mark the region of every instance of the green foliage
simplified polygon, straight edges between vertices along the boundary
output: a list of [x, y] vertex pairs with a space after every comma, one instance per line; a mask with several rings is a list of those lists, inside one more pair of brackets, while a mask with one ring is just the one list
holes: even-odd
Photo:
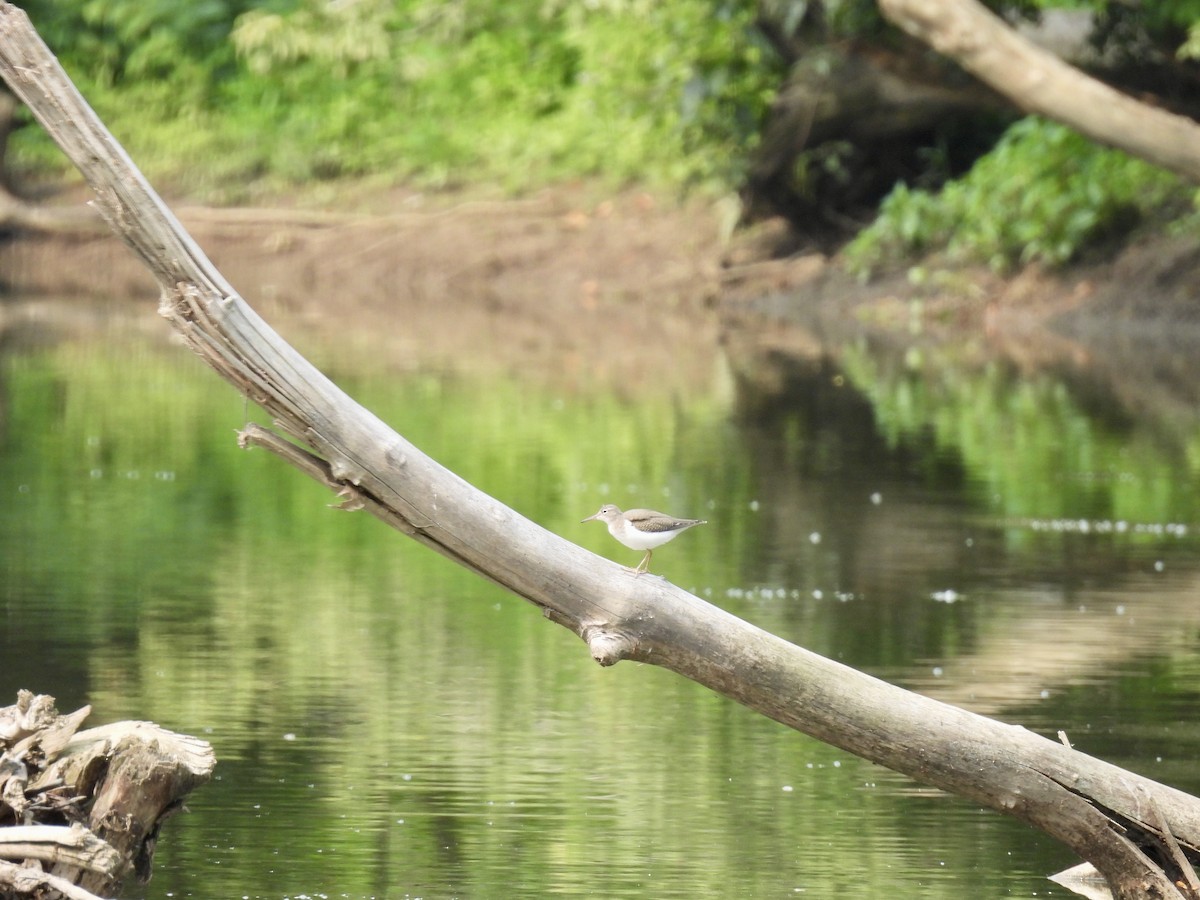
[[1178, 56], [1182, 59], [1200, 59], [1200, 20], [1188, 28], [1187, 38], [1178, 51]]
[[926, 253], [945, 251], [951, 260], [984, 262], [1001, 271], [1020, 263], [1038, 262], [1056, 265], [1066, 263], [1091, 244], [1125, 231], [1184, 192], [1178, 178], [1124, 153], [1100, 147], [1061, 125], [1031, 117], [1014, 124], [991, 152], [979, 160], [967, 175], [934, 193], [898, 185], [883, 203], [877, 220], [847, 247], [847, 262], [861, 274]]
[[207, 82], [232, 57], [227, 39], [231, 24], [250, 4], [215, 0], [180, 4], [177, 0], [88, 0], [79, 4], [36, 0], [26, 6], [33, 21], [46, 42], [62, 56], [65, 65], [94, 83], [111, 85], [161, 79], [182, 81], [181, 76], [204, 75]]
[[[31, 16], [108, 124], [150, 172], [193, 189], [213, 183], [244, 184], [261, 180], [279, 186], [321, 178], [378, 174], [436, 185], [458, 182], [497, 182], [516, 189], [583, 175], [666, 184], [729, 184], [742, 169], [780, 76], [778, 64], [754, 28], [755, 4], [749, 0], [602, 0], [584, 5], [560, 0], [515, 0], [501, 4], [476, 0], [365, 0], [337, 5], [315, 0], [288, 3], [210, 2], [191, 4], [99, 0], [67, 9], [48, 3], [35, 4]], [[24, 136], [18, 148], [26, 162], [46, 162], [46, 145], [30, 146]]]
[[328, 4], [300, 9], [289, 16], [259, 8], [248, 11], [238, 19], [231, 37], [233, 45], [252, 73], [263, 76], [303, 62], [313, 62], [330, 67], [336, 77], [346, 78], [358, 64], [387, 59], [390, 54], [391, 43], [379, 20], [382, 3], [365, 1], [336, 7]]

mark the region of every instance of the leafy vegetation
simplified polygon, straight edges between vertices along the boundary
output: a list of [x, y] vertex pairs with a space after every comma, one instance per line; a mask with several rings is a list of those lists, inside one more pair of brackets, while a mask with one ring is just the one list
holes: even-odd
[[1188, 196], [1179, 178], [1121, 152], [1101, 147], [1059, 124], [1029, 116], [1011, 127], [990, 153], [980, 159], [967, 175], [936, 192], [896, 187], [881, 206], [879, 218], [847, 247], [847, 262], [861, 274], [868, 275], [873, 269], [937, 250], [945, 250], [950, 262], [984, 262], [1001, 271], [1021, 263], [1040, 262], [1055, 265], [1067, 262], [1091, 243], [1125, 231], [1170, 204], [1182, 212], [1176, 198]]
[[[474, 0], [360, 0], [356, 3], [296, 2], [139, 2], [132, 0], [60, 4], [42, 1], [30, 4], [31, 17], [110, 127], [153, 174], [196, 188], [266, 182], [281, 185], [348, 176], [382, 176], [433, 185], [493, 182], [517, 189], [580, 176], [676, 185], [730, 182], [744, 163], [781, 72], [752, 25], [756, 5], [748, 0], [672, 0], [599, 0], [585, 5], [559, 0], [515, 0], [501, 4]], [[18, 145], [25, 165], [44, 165], [53, 155], [47, 143], [29, 136]]]
[[[984, 263], [1001, 272], [1032, 261], [1053, 266], [1069, 263], [1093, 246], [1122, 235], [1143, 222], [1194, 224], [1200, 197], [1179, 178], [1121, 152], [1102, 147], [1056, 123], [1030, 116], [1012, 125], [989, 153], [981, 157], [968, 173], [937, 190], [918, 190], [900, 182], [882, 203], [878, 218], [852, 241], [846, 251], [847, 264], [861, 276], [932, 253], [943, 253], [948, 263]], [[1181, 59], [1200, 55], [1200, 2], [1131, 5], [1120, 0], [1023, 0], [988, 4], [1006, 14], [1034, 18], [1042, 11], [1065, 6], [1092, 11], [1095, 27], [1092, 38], [1099, 51], [1127, 59], [1166, 55], [1176, 48]]]
[[[768, 107], [786, 73], [759, 24], [768, 19], [781, 34], [792, 34], [816, 7], [805, 0], [510, 0], [359, 0], [342, 4], [315, 0], [86, 0], [74, 3], [34, 0], [27, 5], [34, 22], [110, 127], [155, 180], [210, 199], [234, 203], [304, 184], [350, 178], [433, 187], [493, 184], [514, 193], [577, 177], [678, 189], [738, 186], [758, 141]], [[1034, 261], [1057, 265], [1147, 219], [1187, 210], [1187, 192], [1177, 179], [1118, 152], [1106, 150], [1053, 123], [1030, 119], [1019, 122], [965, 176], [936, 191], [913, 188], [946, 177], [946, 167], [931, 150], [924, 170], [890, 192], [877, 220], [848, 247], [848, 263], [862, 275], [924, 254], [944, 252], [949, 262], [982, 261], [1001, 270]], [[1143, 10], [1110, 0], [1079, 0], [1098, 16], [1104, 46], [1131, 51], [1145, 35], [1185, 57], [1198, 55], [1200, 0]], [[890, 40], [872, 0], [826, 0], [819, 6], [831, 35], [865, 41]], [[16, 135], [11, 165], [28, 173], [66, 165], [37, 128]], [[849, 145], [839, 138], [814, 147], [803, 160], [835, 169]], [[1034, 16], [1044, 0], [1011, 0], [997, 5], [1013, 15]]]

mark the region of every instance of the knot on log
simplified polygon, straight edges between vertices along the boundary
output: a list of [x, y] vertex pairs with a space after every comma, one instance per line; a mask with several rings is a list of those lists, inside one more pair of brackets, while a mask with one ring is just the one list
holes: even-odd
[[634, 648], [634, 643], [627, 634], [611, 631], [599, 626], [589, 626], [584, 629], [582, 636], [588, 645], [593, 659], [602, 666], [611, 666], [632, 655]]

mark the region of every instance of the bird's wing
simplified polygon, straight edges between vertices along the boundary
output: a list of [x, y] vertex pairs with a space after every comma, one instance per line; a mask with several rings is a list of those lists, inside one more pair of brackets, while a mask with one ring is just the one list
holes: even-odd
[[625, 515], [628, 520], [640, 530], [650, 532], [658, 532], [675, 530], [691, 522], [691, 520], [679, 519], [656, 511], [645, 509], [626, 510]]

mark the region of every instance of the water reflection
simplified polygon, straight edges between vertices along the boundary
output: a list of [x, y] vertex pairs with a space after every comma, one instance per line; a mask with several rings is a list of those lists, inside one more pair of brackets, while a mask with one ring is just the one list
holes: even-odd
[[[1031, 831], [802, 737], [662, 671], [639, 665], [597, 670], [573, 636], [544, 622], [535, 610], [362, 516], [329, 510], [330, 496], [265, 454], [237, 450], [232, 436], [247, 414], [244, 403], [140, 316], [49, 330], [24, 323], [0, 337], [0, 696], [24, 686], [57, 694], [64, 709], [91, 702], [101, 719], [148, 718], [214, 742], [219, 780], [192, 797], [191, 814], [168, 824], [147, 897], [427, 897], [570, 894], [622, 897], [843, 896], [848, 879], [867, 897], [1055, 896], [1043, 876], [1074, 861]], [[735, 360], [694, 393], [619, 398], [574, 379], [569, 390], [465, 372], [370, 370], [327, 348], [341, 384], [436, 458], [540, 523], [614, 559], [622, 552], [604, 533], [578, 524], [602, 502], [667, 507], [711, 522], [655, 557], [656, 571], [769, 630], [910, 687], [1047, 732], [1064, 729], [1081, 748], [1195, 791], [1196, 699], [1196, 479], [1177, 454], [1195, 435], [1176, 428], [1170, 441], [1149, 440], [1146, 423], [1096, 414], [1050, 380], [1029, 384], [1010, 370], [945, 370], [850, 345], [844, 353], [777, 355], [771, 379], [750, 378]], [[1126, 529], [1054, 525], [1127, 521]]]
[[[1077, 368], [1065, 373], [1025, 372], [1000, 359], [961, 361], [959, 349], [915, 352], [859, 338], [835, 350], [793, 338], [788, 352], [753, 356], [740, 368], [743, 417], [757, 433], [752, 445], [775, 496], [787, 497], [769, 531], [793, 551], [795, 568], [810, 578], [808, 596], [824, 601], [831, 597], [845, 609], [845, 629], [829, 639], [839, 657], [936, 697], [988, 714], [1019, 720], [1046, 733], [1079, 728], [1084, 750], [1094, 746], [1094, 721], [1105, 720], [1103, 691], [1120, 669], [1149, 700], [1164, 691], [1164, 683], [1141, 675], [1145, 659], [1193, 660], [1196, 649], [1196, 436], [1200, 433], [1195, 410], [1163, 420], [1157, 411], [1178, 410], [1182, 370], [1196, 368], [1198, 342], [1183, 345], [1179, 333], [1166, 346], [1180, 353], [1121, 382], [1110, 359], [1088, 381]], [[1187, 741], [1193, 706], [1158, 703], [1159, 731]], [[802, 534], [814, 525], [839, 566], [820, 583]], [[812, 616], [783, 631], [811, 647]], [[1177, 758], [1192, 756], [1195, 747], [1170, 743], [1160, 749]], [[1069, 716], [1055, 699], [1069, 695], [1085, 709]], [[1151, 771], [1162, 775], [1162, 754], [1154, 755]], [[1197, 780], [1190, 774], [1172, 781], [1186, 788]], [[787, 517], [800, 508], [803, 524]], [[864, 616], [876, 626], [854, 627]]]

